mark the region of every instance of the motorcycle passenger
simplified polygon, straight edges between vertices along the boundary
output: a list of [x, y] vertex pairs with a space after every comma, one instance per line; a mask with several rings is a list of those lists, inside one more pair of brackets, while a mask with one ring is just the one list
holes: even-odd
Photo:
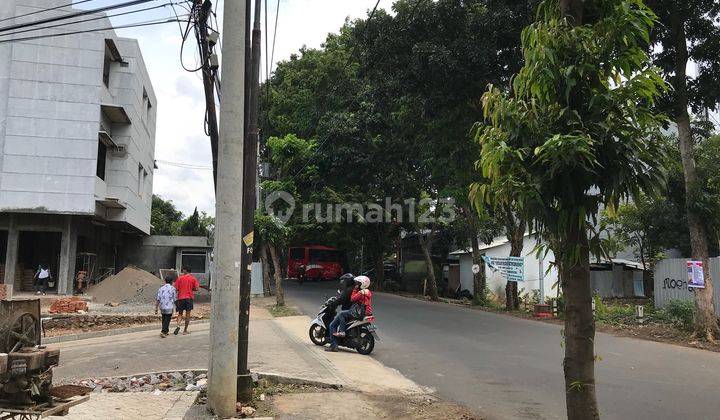
[[326, 351], [338, 352], [338, 337], [344, 337], [347, 321], [354, 318], [361, 319], [366, 316], [372, 315], [372, 293], [369, 289], [370, 283], [370, 279], [366, 276], [359, 276], [354, 279], [356, 285], [351, 294], [350, 300], [353, 304], [349, 310], [340, 311], [330, 325], [329, 329], [332, 333], [331, 340], [331, 345]]

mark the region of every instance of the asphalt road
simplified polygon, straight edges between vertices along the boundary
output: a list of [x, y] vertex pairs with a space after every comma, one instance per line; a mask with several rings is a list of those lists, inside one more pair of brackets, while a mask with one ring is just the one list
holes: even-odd
[[[432, 303], [386, 294], [374, 294], [373, 305], [381, 339], [372, 356], [422, 385], [434, 388], [442, 397], [461, 403], [489, 418], [565, 418], [564, 383], [562, 369], [561, 326], [490, 313], [441, 303]], [[720, 354], [677, 346], [602, 334], [596, 334], [596, 353], [602, 358], [596, 365], [597, 394], [602, 419], [720, 419]], [[332, 295], [336, 283], [306, 283], [300, 286], [290, 280], [285, 287], [287, 299], [305, 314], [314, 317], [325, 295]]]

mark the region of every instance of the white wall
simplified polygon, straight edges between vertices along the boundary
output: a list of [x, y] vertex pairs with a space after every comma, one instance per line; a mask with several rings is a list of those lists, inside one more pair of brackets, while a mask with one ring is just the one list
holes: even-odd
[[[540, 288], [540, 260], [533, 251], [536, 245], [536, 240], [532, 237], [526, 236], [522, 254], [525, 266], [525, 281], [519, 283], [519, 289], [528, 292]], [[553, 288], [558, 278], [557, 271], [554, 267], [547, 271], [555, 257], [551, 251], [542, 258], [545, 297], [557, 297], [557, 288]], [[472, 267], [472, 255], [469, 253], [460, 255], [460, 280], [463, 288], [473, 292]], [[486, 266], [486, 273], [489, 289], [498, 296], [504, 296], [506, 283], [499, 272], [494, 273]], [[508, 257], [510, 253], [510, 244], [507, 243], [491, 248], [480, 251], [489, 257]]]
[[[117, 37], [113, 30], [0, 44], [0, 211], [94, 215], [112, 221], [126, 222], [144, 232], [149, 234], [155, 142], [155, 119], [158, 104], [137, 41]], [[130, 125], [113, 123], [110, 131], [116, 143], [127, 146], [128, 154], [122, 157], [107, 156], [105, 182], [96, 177], [98, 139], [102, 103], [123, 106], [131, 121]], [[1, 0], [0, 17], [13, 16], [65, 4], [67, 0]], [[103, 85], [102, 75], [106, 38], [113, 39], [126, 64], [112, 63], [109, 89]], [[22, 22], [64, 14], [77, 9], [64, 8], [17, 20]], [[95, 201], [116, 198], [126, 206], [125, 210], [105, 209]], [[79, 30], [110, 26], [109, 20], [103, 19], [72, 26]], [[148, 174], [142, 181], [142, 193], [138, 188], [138, 163]], [[16, 38], [31, 35], [58, 33], [56, 29], [18, 34]], [[149, 114], [145, 111], [143, 91], [147, 92], [152, 108]]]

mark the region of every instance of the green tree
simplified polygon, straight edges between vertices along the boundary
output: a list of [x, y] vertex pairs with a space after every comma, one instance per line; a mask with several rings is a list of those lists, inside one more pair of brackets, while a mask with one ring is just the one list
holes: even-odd
[[[193, 214], [189, 217], [183, 221], [179, 232], [181, 236], [208, 236], [209, 232], [208, 231], [207, 226], [204, 226], [199, 214], [197, 208], [195, 208]], [[207, 220], [204, 221], [207, 223]]]
[[[658, 66], [662, 68], [673, 88], [669, 93], [664, 107], [672, 116], [678, 130], [678, 142], [684, 174], [686, 197], [685, 203], [691, 242], [692, 258], [702, 260], [705, 267], [709, 266], [709, 247], [707, 239], [711, 229], [703, 217], [703, 203], [707, 202], [698, 173], [691, 126], [690, 108], [697, 112], [710, 108], [715, 109], [720, 97], [720, 87], [717, 82], [720, 77], [720, 29], [717, 24], [720, 13], [720, 3], [716, 1], [702, 0], [675, 1], [669, 0], [649, 0], [648, 4], [656, 11], [660, 22], [652, 33], [654, 58]], [[696, 335], [712, 341], [720, 333], [714, 312], [713, 297], [713, 282], [709, 270], [705, 270], [705, 288], [695, 290], [696, 312], [694, 326]], [[687, 67], [690, 60], [697, 64], [698, 74], [694, 79], [687, 76]]]
[[276, 306], [284, 306], [285, 304], [282, 282], [283, 278], [282, 273], [283, 272], [281, 262], [280, 255], [278, 250], [285, 247], [290, 233], [290, 229], [276, 217], [272, 215], [268, 215], [259, 210], [255, 213], [254, 226], [255, 231], [264, 244], [266, 244], [271, 256], [273, 267], [275, 283], [276, 301]]
[[665, 89], [664, 81], [650, 64], [646, 50], [655, 16], [640, 0], [545, 0], [538, 10], [539, 20], [523, 31], [522, 42], [525, 64], [513, 80], [511, 96], [491, 87], [483, 99], [488, 125], [478, 137], [482, 148], [479, 166], [490, 184], [477, 192], [487, 201], [513, 204], [552, 248], [556, 257], [565, 304], [565, 351], [564, 368], [568, 419], [600, 418], [595, 395], [594, 346], [595, 325], [591, 307], [592, 296], [589, 281], [590, 243], [590, 221], [596, 218], [600, 205], [617, 206], [621, 200], [638, 196], [641, 191], [650, 191], [663, 180], [658, 172], [662, 160], [655, 140], [662, 119], [652, 111], [656, 99]]
[[163, 199], [158, 195], [153, 194], [152, 198], [151, 217], [151, 235], [177, 235], [179, 232], [179, 227], [182, 221], [183, 217], [182, 213], [176, 209], [172, 201]]

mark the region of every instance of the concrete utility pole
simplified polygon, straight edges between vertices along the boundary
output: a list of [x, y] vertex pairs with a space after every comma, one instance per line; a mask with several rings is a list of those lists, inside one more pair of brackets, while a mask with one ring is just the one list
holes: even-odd
[[242, 250], [242, 204], [245, 88], [245, 3], [240, 1], [226, 1], [224, 7], [222, 64], [223, 94], [223, 104], [220, 110], [218, 161], [218, 179], [216, 199], [216, 217], [217, 223], [215, 248], [217, 273], [212, 292], [212, 312], [210, 346], [210, 374], [208, 390], [208, 406], [217, 416], [227, 418], [236, 415], [238, 323], [239, 299]]
[[[246, 64], [246, 102], [247, 129], [244, 150], [243, 207], [243, 234], [246, 238], [254, 229], [254, 214], [256, 207], [257, 150], [259, 132], [258, 125], [258, 97], [260, 64], [261, 32], [260, 28], [261, 16], [261, 0], [255, 0], [254, 21], [252, 35], [252, 40], [251, 57]], [[252, 401], [252, 381], [248, 367], [248, 346], [251, 276], [251, 271], [253, 244], [248, 245], [243, 240], [242, 268], [240, 291], [239, 332], [238, 351], [237, 382], [237, 402], [247, 403]], [[248, 0], [246, 6], [250, 4]]]

